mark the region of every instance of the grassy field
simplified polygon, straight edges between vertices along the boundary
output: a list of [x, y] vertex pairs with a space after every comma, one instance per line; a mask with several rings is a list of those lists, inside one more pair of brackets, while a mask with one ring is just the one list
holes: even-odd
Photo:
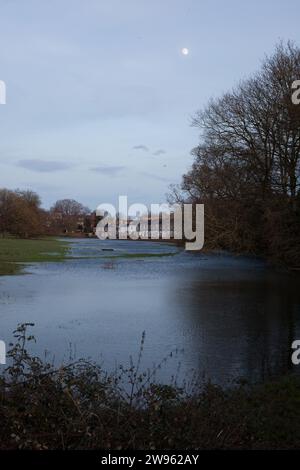
[[68, 244], [51, 238], [47, 239], [19, 239], [9, 238], [1, 239], [0, 237], [0, 275], [8, 275], [20, 273], [24, 267], [24, 263], [62, 261], [65, 257], [68, 251]]

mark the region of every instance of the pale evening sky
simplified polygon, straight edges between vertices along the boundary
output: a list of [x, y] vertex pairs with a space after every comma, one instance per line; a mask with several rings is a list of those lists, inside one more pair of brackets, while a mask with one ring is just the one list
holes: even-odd
[[[217, 96], [256, 70], [265, 54], [270, 54], [280, 39], [290, 39], [300, 45], [299, 4], [298, 0], [253, 0], [249, 2], [234, 0], [51, 0], [0, 0], [0, 80], [5, 81], [7, 89], [7, 104], [0, 107], [0, 187], [33, 189], [41, 195], [44, 206], [48, 207], [59, 198], [72, 197], [93, 208], [103, 202], [114, 202], [119, 194], [129, 195], [130, 202], [154, 203], [163, 201], [170, 183], [178, 183], [192, 161], [190, 151], [197, 143], [197, 130], [190, 127], [190, 117], [213, 96]], [[182, 54], [182, 48], [188, 48], [189, 54]]]

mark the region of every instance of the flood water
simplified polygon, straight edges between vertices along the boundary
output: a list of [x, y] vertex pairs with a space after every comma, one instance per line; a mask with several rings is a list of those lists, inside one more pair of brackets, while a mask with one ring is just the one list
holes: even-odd
[[[31, 274], [0, 278], [0, 338], [8, 343], [12, 338], [12, 332], [18, 323], [35, 322], [34, 333], [38, 342], [31, 347], [37, 354], [47, 356], [57, 362], [68, 361], [70, 356], [90, 358], [102, 363], [106, 369], [113, 370], [118, 363], [128, 364], [129, 356], [137, 357], [142, 333], [146, 334], [142, 363], [144, 370], [168, 357], [158, 374], [160, 379], [168, 382], [172, 374], [178, 374], [179, 378], [189, 377], [194, 373], [223, 385], [230, 384], [232, 380], [242, 377], [252, 382], [262, 380], [270, 373], [281, 373], [291, 369], [291, 344], [294, 339], [300, 339], [300, 301], [299, 276], [273, 270], [260, 260], [223, 254], [192, 254], [169, 244], [125, 241], [102, 241], [94, 239], [73, 239], [71, 245], [72, 259], [64, 262], [31, 265], [26, 271]], [[174, 254], [171, 256], [151, 257], [144, 254]], [[130, 257], [138, 252], [139, 258]], [[102, 251], [111, 247], [114, 251]]]

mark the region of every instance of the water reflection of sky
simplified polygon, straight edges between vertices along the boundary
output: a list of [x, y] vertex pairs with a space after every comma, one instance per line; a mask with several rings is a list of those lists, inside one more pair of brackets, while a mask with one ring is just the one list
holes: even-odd
[[[272, 271], [260, 261], [220, 254], [212, 255], [187, 253], [167, 244], [140, 242], [87, 240], [74, 241], [72, 253], [75, 258], [64, 263], [43, 264], [30, 267], [31, 275], [0, 278], [0, 297], [1, 339], [10, 340], [12, 331], [18, 323], [28, 321], [35, 323], [34, 332], [39, 342], [33, 348], [41, 355], [48, 349], [57, 362], [69, 359], [69, 351], [79, 357], [90, 357], [102, 361], [110, 370], [118, 363], [128, 361], [130, 354], [137, 355], [142, 332], [146, 331], [146, 340], [143, 358], [143, 367], [150, 367], [169, 355], [171, 351], [177, 351], [166, 363], [158, 375], [166, 380], [175, 373], [180, 362], [180, 377], [191, 374], [192, 369], [219, 383], [225, 383], [241, 375], [252, 381], [262, 379], [265, 373], [287, 371], [290, 367], [290, 346], [293, 339], [300, 338], [300, 296], [296, 278], [289, 274]], [[127, 258], [134, 253], [159, 254], [176, 253], [172, 256]], [[103, 251], [103, 247], [112, 248], [113, 252]]]

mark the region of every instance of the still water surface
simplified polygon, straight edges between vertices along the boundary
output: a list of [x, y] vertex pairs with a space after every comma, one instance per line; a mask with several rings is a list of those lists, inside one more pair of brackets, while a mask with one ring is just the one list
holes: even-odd
[[[72, 259], [62, 263], [37, 264], [29, 267], [27, 276], [0, 277], [0, 306], [1, 338], [9, 342], [14, 328], [21, 322], [35, 322], [34, 333], [38, 341], [33, 350], [42, 356], [46, 353], [57, 362], [69, 360], [69, 356], [88, 357], [102, 362], [108, 370], [120, 363], [127, 364], [130, 355], [137, 356], [142, 332], [147, 332], [142, 364], [145, 369], [157, 364], [172, 351], [177, 351], [163, 366], [158, 376], [167, 382], [172, 374], [178, 373], [180, 379], [195, 372], [225, 386], [238, 377], [243, 377], [251, 381], [263, 380], [268, 373], [283, 372], [291, 369], [291, 344], [294, 339], [300, 339], [300, 277], [271, 269], [263, 261], [224, 254], [197, 254], [189, 253], [170, 245], [150, 242], [104, 241], [89, 239], [73, 240], [71, 244]], [[155, 253], [170, 254], [174, 256], [151, 257], [141, 256]], [[134, 253], [140, 253], [140, 258], [129, 257]], [[110, 247], [114, 252], [102, 251]]]

